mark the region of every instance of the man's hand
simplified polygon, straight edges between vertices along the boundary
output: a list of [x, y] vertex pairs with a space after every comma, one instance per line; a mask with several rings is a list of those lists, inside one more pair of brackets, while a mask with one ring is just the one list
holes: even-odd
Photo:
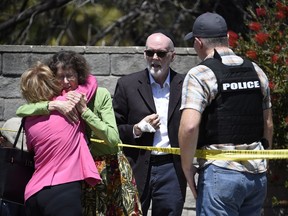
[[191, 182], [188, 182], [188, 184], [190, 188], [195, 199], [197, 198], [197, 189], [195, 181], [195, 176], [197, 172], [197, 169], [194, 165], [192, 169], [192, 174], [193, 178], [191, 178]]
[[133, 128], [135, 136], [141, 136], [143, 132], [150, 132], [152, 131], [148, 128], [150, 127], [139, 126], [144, 124], [143, 123], [143, 122], [150, 125], [147, 125], [153, 128], [152, 129], [158, 130], [160, 127], [160, 118], [158, 114], [151, 114], [142, 119], [139, 123], [135, 124]]
[[155, 130], [158, 130], [160, 127], [161, 122], [160, 124], [160, 118], [158, 114], [152, 114], [147, 116], [146, 116], [143, 120], [150, 124]]

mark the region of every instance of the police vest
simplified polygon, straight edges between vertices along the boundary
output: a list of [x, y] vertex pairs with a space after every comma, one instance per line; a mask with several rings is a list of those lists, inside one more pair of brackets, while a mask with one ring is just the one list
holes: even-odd
[[208, 105], [202, 115], [199, 134], [198, 147], [199, 148], [205, 145], [214, 144], [222, 144], [229, 143], [238, 144], [251, 143], [260, 140], [263, 136], [263, 113], [262, 104], [263, 98], [260, 81], [252, 63], [248, 60], [245, 59], [242, 65], [234, 66], [230, 66], [224, 65], [219, 59], [210, 58], [199, 64], [209, 67], [214, 73], [217, 79], [218, 87], [218, 93], [210, 105]]

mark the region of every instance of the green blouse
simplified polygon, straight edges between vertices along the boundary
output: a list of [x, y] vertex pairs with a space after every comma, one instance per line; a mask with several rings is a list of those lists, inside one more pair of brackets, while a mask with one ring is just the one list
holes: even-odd
[[[90, 150], [93, 156], [100, 156], [108, 154], [116, 154], [120, 149], [117, 144], [121, 143], [121, 140], [120, 140], [112, 104], [112, 100], [111, 96], [109, 92], [106, 88], [98, 87], [96, 93], [95, 99], [89, 102], [88, 107], [86, 111], [82, 113], [81, 118], [85, 121], [88, 126], [88, 134], [91, 134], [91, 138], [99, 139], [104, 141], [104, 143], [95, 142], [91, 141]], [[49, 110], [47, 109], [48, 105], [48, 101], [35, 103], [25, 104], [19, 107], [16, 112], [17, 116], [22, 117], [34, 115], [46, 115], [50, 114]]]

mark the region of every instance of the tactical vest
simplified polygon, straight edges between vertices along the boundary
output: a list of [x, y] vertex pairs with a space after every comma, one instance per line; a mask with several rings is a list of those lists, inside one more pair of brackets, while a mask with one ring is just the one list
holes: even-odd
[[209, 67], [214, 73], [217, 79], [218, 87], [218, 93], [216, 97], [203, 113], [200, 128], [198, 143], [198, 148], [211, 144], [222, 144], [229, 143], [238, 144], [251, 143], [260, 140], [263, 136], [263, 113], [262, 104], [263, 98], [260, 81], [252, 63], [248, 60], [244, 60], [243, 65], [233, 66], [229, 66], [222, 64], [221, 59], [210, 58], [199, 64]]

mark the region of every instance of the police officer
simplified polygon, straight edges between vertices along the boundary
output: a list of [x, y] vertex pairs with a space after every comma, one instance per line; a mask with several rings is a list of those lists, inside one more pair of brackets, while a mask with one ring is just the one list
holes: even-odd
[[194, 177], [196, 170], [192, 163], [196, 148], [208, 150], [214, 149], [231, 150], [262, 150], [266, 147], [271, 149], [273, 128], [270, 92], [267, 77], [259, 66], [254, 63], [235, 54], [228, 46], [227, 26], [223, 17], [215, 13], [204, 13], [195, 20], [192, 31], [185, 36], [185, 40], [192, 40], [194, 48], [202, 62], [188, 72], [183, 84], [181, 110], [182, 114], [179, 131], [179, 142], [181, 153], [182, 167], [191, 190], [196, 199], [196, 209], [197, 215], [260, 215], [261, 209], [266, 196], [267, 181], [266, 176], [267, 165], [265, 160], [234, 161], [198, 159], [199, 165], [199, 177], [196, 191]]

